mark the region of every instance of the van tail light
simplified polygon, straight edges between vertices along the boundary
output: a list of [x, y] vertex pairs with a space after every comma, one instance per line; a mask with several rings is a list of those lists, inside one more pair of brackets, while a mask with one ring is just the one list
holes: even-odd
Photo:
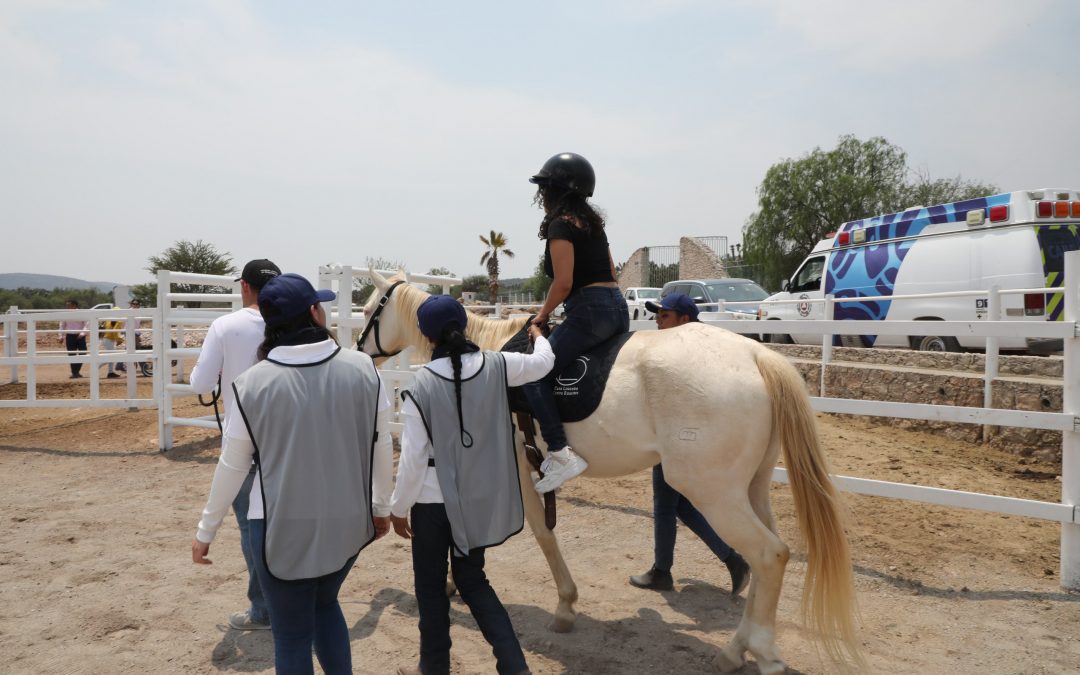
[[1071, 203], [1071, 216], [1074, 218], [1080, 218], [1080, 202], [1075, 201]]
[[998, 206], [994, 206], [989, 209], [989, 218], [991, 222], [1000, 222], [1008, 219], [1008, 205], [1000, 205]]
[[1069, 216], [1070, 206], [1069, 202], [1062, 201], [1054, 202], [1054, 216], [1057, 218], [1066, 218]]
[[850, 241], [850, 236], [849, 232], [841, 232], [839, 235], [839, 244], [842, 246], [848, 245]]
[[1041, 293], [1029, 293], [1024, 295], [1024, 316], [1043, 316], [1045, 313], [1045, 294]]
[[1041, 218], [1048, 218], [1053, 216], [1053, 203], [1046, 201], [1039, 201], [1037, 204], [1037, 216]]

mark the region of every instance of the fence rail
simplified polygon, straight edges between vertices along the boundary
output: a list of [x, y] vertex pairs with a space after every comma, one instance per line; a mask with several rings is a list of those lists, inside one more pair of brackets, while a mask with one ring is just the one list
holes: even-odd
[[[817, 411], [946, 422], [1048, 429], [1062, 432], [1062, 501], [1054, 503], [836, 475], [838, 485], [849, 492], [1042, 519], [1061, 523], [1061, 583], [1065, 588], [1080, 589], [1080, 421], [1080, 337], [1076, 336], [1080, 312], [1080, 252], [1067, 253], [1065, 278], [1073, 281], [1064, 289], [991, 289], [988, 320], [934, 322], [934, 334], [972, 336], [986, 339], [986, 400], [981, 408], [831, 398], [825, 395], [824, 376], [831, 363], [833, 335], [922, 335], [927, 323], [915, 321], [814, 321], [782, 320], [761, 322], [727, 319], [703, 321], [737, 332], [821, 334], [822, 338], [821, 395], [810, 400]], [[227, 302], [232, 309], [240, 308], [236, 284], [230, 278], [159, 271], [159, 307], [150, 314], [153, 351], [134, 351], [134, 321], [147, 319], [147, 310], [84, 310], [72, 312], [10, 312], [4, 316], [4, 351], [0, 366], [28, 369], [26, 401], [0, 401], [0, 408], [16, 404], [60, 407], [128, 405], [159, 408], [159, 439], [163, 450], [172, 446], [172, 428], [183, 425], [215, 429], [213, 417], [184, 418], [173, 414], [173, 398], [194, 395], [183, 381], [184, 362], [197, 358], [199, 348], [170, 346], [170, 335], [179, 336], [209, 324], [221, 311], [173, 307], [176, 302]], [[1064, 346], [1064, 412], [1054, 413], [995, 409], [990, 406], [989, 391], [998, 369], [997, 340], [1002, 337], [1060, 338]], [[92, 332], [87, 356], [38, 355], [35, 344], [39, 323], [84, 317], [95, 323], [106, 315], [126, 318], [129, 347], [122, 353], [101, 352], [97, 331]], [[319, 287], [337, 290], [338, 298], [327, 314], [341, 344], [351, 344], [353, 330], [364, 328], [363, 311], [352, 304], [353, 279], [369, 275], [366, 269], [336, 265], [319, 268]], [[39, 400], [36, 396], [36, 366], [76, 361], [92, 365], [91, 398], [76, 400]], [[154, 367], [154, 399], [135, 399], [133, 369], [128, 370], [128, 399], [100, 399], [97, 368], [108, 361], [133, 363], [148, 358], [161, 367]], [[1009, 293], [1064, 291], [1064, 321], [1047, 322], [1000, 319], [1000, 296]], [[392, 387], [408, 386], [416, 369], [407, 350], [382, 366], [384, 381]], [[199, 294], [169, 293], [171, 283], [193, 283], [229, 289], [233, 292]], [[445, 293], [459, 278], [413, 275], [413, 283], [442, 285]], [[25, 354], [18, 350], [19, 325], [27, 325], [28, 347]], [[655, 330], [654, 321], [632, 321], [632, 330]], [[773, 479], [787, 482], [787, 472], [777, 467]], [[890, 301], [903, 300], [904, 296], [889, 296]], [[400, 424], [394, 423], [391, 431], [400, 432]], [[824, 298], [825, 304], [837, 302], [835, 298]]]

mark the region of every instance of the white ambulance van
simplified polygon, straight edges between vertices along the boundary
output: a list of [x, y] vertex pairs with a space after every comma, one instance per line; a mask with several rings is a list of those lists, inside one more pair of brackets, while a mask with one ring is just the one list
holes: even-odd
[[[791, 302], [761, 305], [760, 319], [822, 319], [825, 303], [808, 301], [833, 295], [835, 320], [877, 320], [970, 321], [987, 318], [987, 297], [932, 298], [861, 301], [857, 298], [962, 291], [986, 291], [996, 284], [1001, 290], [1060, 287], [1064, 279], [1064, 253], [1080, 249], [1080, 193], [1075, 190], [1046, 189], [1013, 192], [929, 207], [917, 207], [900, 212], [844, 223], [835, 234], [820, 242], [771, 299]], [[836, 341], [847, 346], [907, 347], [929, 351], [955, 351], [985, 348], [985, 338], [932, 335], [917, 336], [844, 336]], [[1003, 294], [1002, 307], [1005, 320], [1062, 320], [1062, 293]], [[1061, 340], [1001, 338], [1000, 349], [1041, 353], [1061, 349]], [[770, 335], [771, 341], [821, 344], [821, 334]]]

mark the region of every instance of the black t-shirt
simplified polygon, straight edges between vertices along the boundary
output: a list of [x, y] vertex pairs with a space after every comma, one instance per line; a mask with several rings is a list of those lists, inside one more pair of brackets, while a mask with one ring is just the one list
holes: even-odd
[[613, 282], [611, 271], [608, 240], [605, 231], [601, 229], [596, 236], [590, 236], [587, 230], [576, 227], [569, 220], [558, 220], [548, 225], [544, 264], [545, 274], [554, 279], [554, 274], [550, 251], [550, 240], [567, 240], [573, 245], [574, 257], [573, 282], [571, 292], [588, 285], [599, 282]]

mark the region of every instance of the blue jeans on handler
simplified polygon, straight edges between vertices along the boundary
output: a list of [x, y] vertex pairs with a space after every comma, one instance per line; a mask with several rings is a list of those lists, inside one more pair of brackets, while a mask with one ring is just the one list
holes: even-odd
[[689, 500], [666, 483], [661, 465], [657, 464], [653, 469], [654, 537], [654, 567], [659, 570], [669, 572], [673, 565], [673, 559], [676, 540], [676, 517], [695, 533], [721, 561], [726, 561], [732, 552], [731, 548], [716, 534], [705, 518], [692, 504]]
[[250, 618], [253, 622], [264, 624], [270, 624], [269, 612], [264, 599], [252, 553], [252, 547], [248, 515], [251, 491], [256, 473], [256, 467], [253, 465], [244, 481], [238, 494], [232, 503], [232, 507], [239, 527], [242, 553], [248, 570], [248, 585], [247, 594], [250, 604], [249, 612]]
[[484, 549], [475, 549], [463, 558], [452, 553], [452, 535], [444, 503], [418, 503], [411, 508], [412, 550], [415, 590], [419, 611], [420, 649], [420, 670], [426, 675], [447, 675], [450, 671], [450, 636], [449, 599], [445, 593], [448, 563], [462, 599], [468, 606], [484, 637], [493, 649], [499, 674], [519, 673], [529, 669], [508, 614], [484, 573], [485, 556]]
[[355, 556], [349, 559], [340, 570], [316, 578], [292, 581], [273, 579], [266, 566], [264, 551], [265, 519], [249, 520], [253, 556], [269, 609], [275, 650], [275, 670], [280, 675], [313, 674], [312, 647], [326, 675], [343, 675], [352, 673], [351, 649], [348, 628], [338, 600], [338, 592], [356, 560]]
[[556, 358], [554, 366], [549, 374], [541, 380], [525, 385], [524, 390], [549, 451], [559, 450], [568, 445], [555, 400], [554, 389], [555, 379], [565, 367], [586, 351], [614, 336], [629, 330], [629, 316], [626, 302], [618, 288], [596, 286], [577, 289], [564, 302], [565, 318], [551, 333], [549, 343]]

